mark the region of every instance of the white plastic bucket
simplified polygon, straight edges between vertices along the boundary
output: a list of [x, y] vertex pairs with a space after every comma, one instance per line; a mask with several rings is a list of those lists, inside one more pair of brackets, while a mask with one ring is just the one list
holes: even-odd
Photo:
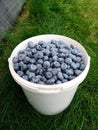
[[[61, 112], [66, 108], [68, 107], [72, 100], [77, 89], [79, 85], [86, 77], [90, 67], [90, 58], [87, 53], [83, 46], [81, 44], [74, 40], [70, 38], [64, 36], [49, 34], [45, 34], [47, 35], [43, 35], [32, 37], [22, 42], [18, 45], [16, 47], [13, 51], [9, 59], [8, 58], [9, 63], [9, 67], [11, 74], [14, 79], [22, 88], [30, 104], [39, 112], [46, 115], [52, 115], [57, 114]], [[39, 41], [43, 40], [47, 42], [53, 39], [57, 40], [61, 40], [65, 41], [65, 43], [74, 45], [76, 47], [83, 53], [83, 59], [86, 65], [85, 69], [79, 76], [72, 80], [68, 82], [56, 85], [41, 85], [29, 82], [20, 77], [14, 70], [13, 68], [13, 64], [12, 60], [14, 56], [16, 56], [19, 50], [24, 49], [26, 48], [28, 41], [34, 41], [35, 44]]]

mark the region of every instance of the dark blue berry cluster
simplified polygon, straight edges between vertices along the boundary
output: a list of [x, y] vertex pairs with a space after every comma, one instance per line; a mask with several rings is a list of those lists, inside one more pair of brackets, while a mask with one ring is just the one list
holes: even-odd
[[14, 69], [19, 76], [26, 80], [34, 83], [43, 84], [57, 84], [64, 83], [73, 79], [79, 75], [80, 75], [83, 70], [85, 69], [85, 65], [82, 58], [82, 53], [76, 48], [72, 45], [66, 44], [65, 42], [61, 41], [52, 40], [49, 42], [40, 41], [36, 44], [35, 44], [31, 41], [28, 42], [28, 45], [25, 50], [21, 50], [19, 51], [17, 56], [13, 58], [13, 63]]

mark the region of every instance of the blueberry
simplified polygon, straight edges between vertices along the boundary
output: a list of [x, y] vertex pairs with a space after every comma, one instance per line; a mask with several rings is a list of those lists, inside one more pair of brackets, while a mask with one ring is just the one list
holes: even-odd
[[37, 53], [33, 55], [34, 59], [37, 60], [38, 60], [38, 54]]
[[42, 67], [42, 65], [40, 64], [38, 64], [36, 65], [38, 69], [41, 69]]
[[67, 78], [70, 80], [74, 79], [76, 77], [72, 75], [71, 75]]
[[69, 65], [67, 65], [67, 69], [70, 69], [72, 67]]
[[40, 51], [38, 51], [37, 54], [37, 58], [42, 59], [43, 57], [43, 53]]
[[48, 72], [52, 72], [54, 70], [52, 68], [48, 68], [47, 70]]
[[26, 51], [26, 55], [29, 57], [32, 57], [32, 51]]
[[37, 75], [37, 76], [39, 79], [40, 80], [42, 76], [41, 75]]
[[64, 70], [68, 69], [67, 68], [67, 64], [66, 63], [62, 63], [61, 65], [61, 69]]
[[40, 84], [46, 84], [42, 81], [37, 82]]
[[53, 44], [49, 44], [49, 46], [50, 50], [54, 48], [56, 46]]
[[33, 64], [37, 61], [33, 58], [33, 60], [32, 58], [28, 61], [32, 64]]
[[43, 60], [42, 59], [38, 59], [37, 63], [39, 64], [43, 64]]
[[58, 57], [63, 58], [67, 57], [66, 56], [64, 53], [60, 53], [59, 55], [58, 53]]
[[21, 71], [17, 71], [17, 74], [21, 77], [25, 74]]
[[47, 44], [43, 41], [39, 41], [38, 44], [42, 46], [42, 45]]
[[61, 84], [63, 82], [59, 80], [55, 83], [57, 84]]
[[[58, 47], [62, 49], [65, 49], [65, 42], [63, 41], [58, 41]], [[59, 45], [60, 45], [60, 46], [59, 47]]]
[[35, 73], [29, 72], [28, 75], [29, 80], [31, 80], [35, 75]]
[[30, 71], [34, 72], [34, 70], [35, 72], [37, 68], [36, 65], [32, 64], [30, 66]]
[[44, 55], [49, 56], [50, 52], [48, 49], [43, 49], [42, 51]]
[[20, 64], [16, 63], [14, 64], [13, 65], [13, 66], [16, 71], [19, 70], [19, 65]]
[[13, 59], [13, 63], [18, 63], [19, 59], [18, 61], [18, 57], [14, 57]]
[[74, 55], [70, 53], [68, 56], [69, 58], [73, 59]]
[[60, 63], [56, 61], [54, 62], [53, 63], [54, 67], [60, 67]]
[[18, 57], [21, 62], [26, 56], [26, 54], [18, 54]]
[[74, 49], [74, 46], [72, 45], [69, 46], [73, 49]]
[[44, 61], [47, 61], [48, 60], [48, 56], [44, 56]]
[[33, 54], [34, 54], [38, 51], [34, 48], [31, 50]]
[[65, 53], [65, 49], [63, 48], [61, 48], [57, 51], [59, 51], [59, 53]]
[[52, 77], [52, 72], [46, 72], [45, 75], [47, 79], [53, 78]]
[[65, 61], [67, 64], [71, 64], [72, 63], [72, 59], [70, 58], [66, 58]]
[[57, 41], [56, 46], [58, 48], [58, 50], [61, 46]]
[[60, 40], [57, 42], [61, 45], [65, 45], [65, 42], [61, 40]]
[[43, 44], [41, 45], [44, 49], [45, 47], [46, 49], [47, 43], [43, 41]]
[[80, 51], [79, 53], [78, 51], [77, 56], [82, 57], [82, 53]]
[[30, 69], [31, 63], [27, 64], [26, 64], [28, 68], [29, 69]]
[[77, 68], [81, 67], [80, 66], [80, 63], [76, 63]]
[[68, 76], [73, 75], [73, 70], [71, 69], [66, 69], [66, 73]]
[[31, 82], [36, 83], [38, 83], [40, 79], [39, 78], [38, 76], [34, 76], [31, 81]]
[[29, 76], [26, 75], [22, 76], [22, 78], [28, 81], [28, 77]]
[[65, 48], [64, 54], [69, 53], [70, 53], [70, 50], [69, 50]]
[[80, 64], [84, 64], [84, 62], [85, 61], [81, 60]]
[[43, 73], [43, 69], [41, 68], [37, 68], [35, 72], [36, 75], [42, 75]]
[[76, 62], [80, 62], [82, 60], [81, 57], [76, 57]]
[[28, 65], [25, 64], [22, 66], [22, 70], [25, 71], [28, 69]]
[[86, 64], [82, 63], [79, 68], [79, 69], [83, 71], [85, 69], [85, 65]]
[[78, 52], [78, 50], [77, 49], [73, 49], [72, 48], [71, 53], [76, 55]]
[[61, 68], [59, 67], [60, 68], [56, 68], [58, 72], [61, 72]]
[[23, 61], [20, 61], [19, 64], [20, 68], [21, 67], [24, 65]]
[[76, 62], [76, 56], [70, 53], [69, 55], [69, 59], [70, 58], [74, 61]]
[[77, 69], [76, 71], [75, 69], [75, 74], [76, 76], [80, 75], [82, 71]]
[[64, 73], [63, 76], [65, 79], [68, 79], [68, 75]]
[[48, 85], [53, 84], [55, 83], [55, 79], [54, 78], [50, 78], [52, 79], [47, 80], [47, 83]]
[[50, 50], [50, 47], [47, 43], [46, 46], [46, 50]]
[[[39, 75], [39, 69], [38, 69], [34, 72], [32, 73], [35, 73], [35, 76]], [[31, 72], [31, 71], [30, 70], [30, 72]]]
[[58, 54], [57, 53], [56, 51], [51, 51], [51, 54], [50, 54], [52, 57]]
[[28, 47], [30, 48], [34, 48], [35, 46], [36, 45], [32, 43], [34, 42], [30, 41], [28, 43]]
[[73, 62], [77, 62], [77, 57], [75, 57], [77, 56], [73, 57], [72, 61], [73, 59]]
[[63, 79], [62, 82], [64, 83], [68, 81], [67, 79]]
[[51, 65], [50, 63], [51, 68], [56, 68], [54, 66], [54, 62], [53, 64], [52, 59], [50, 59], [50, 61]]
[[77, 69], [77, 64], [73, 62], [72, 61], [71, 66], [73, 69]]
[[19, 50], [18, 54], [24, 54], [25, 53], [24, 50]]
[[55, 40], [51, 40], [52, 45], [53, 44], [57, 44], [57, 41]]
[[48, 80], [43, 76], [42, 75], [41, 79], [44, 83]]
[[52, 72], [54, 76], [57, 75], [58, 71], [58, 69], [57, 68], [53, 68], [52, 71]]
[[50, 50], [56, 52], [59, 50], [54, 46], [56, 45], [52, 45], [52, 49], [51, 47]]
[[30, 70], [27, 70], [26, 73], [26, 75], [29, 75], [30, 72], [31, 74]]
[[41, 68], [42, 69], [37, 69], [36, 73], [37, 71], [37, 75], [38, 74], [42, 75], [43, 73], [43, 69]]
[[52, 67], [53, 65], [53, 60], [51, 56], [49, 59], [49, 61], [51, 64]]
[[31, 61], [30, 57], [26, 56], [23, 60], [24, 63], [26, 64], [30, 62]]
[[67, 51], [65, 54], [65, 58], [69, 57], [70, 53], [70, 52]]
[[50, 47], [50, 51], [57, 51], [57, 49], [54, 44], [50, 44], [52, 45], [48, 47]]
[[28, 52], [32, 50], [28, 47], [27, 47], [24, 52], [26, 52], [24, 53]]
[[58, 72], [57, 76], [59, 80], [63, 80], [64, 78], [62, 72]]
[[60, 63], [64, 63], [64, 58], [58, 58], [58, 62]]
[[40, 51], [41, 50], [41, 46], [39, 45], [40, 44], [36, 45], [36, 50]]
[[66, 44], [65, 43], [65, 48], [69, 50], [70, 50], [70, 45]]
[[55, 80], [56, 82], [57, 80], [57, 76], [53, 76], [53, 77]]
[[46, 69], [50, 67], [50, 62], [49, 61], [46, 61], [43, 63], [43, 67]]
[[53, 61], [57, 61], [58, 60], [58, 56], [56, 55], [55, 55], [52, 57]]

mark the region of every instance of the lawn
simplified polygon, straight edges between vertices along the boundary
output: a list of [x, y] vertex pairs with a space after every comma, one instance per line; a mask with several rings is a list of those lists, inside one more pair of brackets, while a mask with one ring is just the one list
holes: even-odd
[[[97, 59], [98, 53], [98, 0], [29, 0], [25, 2], [22, 10], [17, 19], [6, 35], [4, 39], [0, 43], [0, 130], [98, 130], [98, 57]], [[58, 34], [67, 36], [72, 38], [80, 42], [86, 49], [91, 58], [91, 65], [90, 70], [87, 77], [84, 82], [80, 85], [78, 90], [70, 106], [63, 112], [57, 115], [53, 116], [48, 116], [42, 115], [37, 112], [30, 106], [25, 97], [20, 86], [15, 83], [10, 74], [8, 67], [8, 58], [15, 47], [17, 45], [22, 41], [32, 36], [43, 34], [48, 34]]]

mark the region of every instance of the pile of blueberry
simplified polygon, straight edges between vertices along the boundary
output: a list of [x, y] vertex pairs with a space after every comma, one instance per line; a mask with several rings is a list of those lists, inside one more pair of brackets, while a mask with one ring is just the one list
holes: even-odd
[[39, 42], [35, 44], [31, 41], [29, 41], [27, 46], [25, 50], [21, 50], [19, 51], [17, 56], [13, 58], [13, 63], [14, 69], [19, 76], [28, 81], [39, 84], [47, 84], [47, 85], [64, 83], [73, 79], [79, 75], [80, 75], [83, 70], [85, 69], [85, 65], [82, 58], [82, 53], [76, 48], [72, 45], [67, 44], [66, 45], [64, 41], [60, 41], [52, 40], [49, 42], [39, 41]]

